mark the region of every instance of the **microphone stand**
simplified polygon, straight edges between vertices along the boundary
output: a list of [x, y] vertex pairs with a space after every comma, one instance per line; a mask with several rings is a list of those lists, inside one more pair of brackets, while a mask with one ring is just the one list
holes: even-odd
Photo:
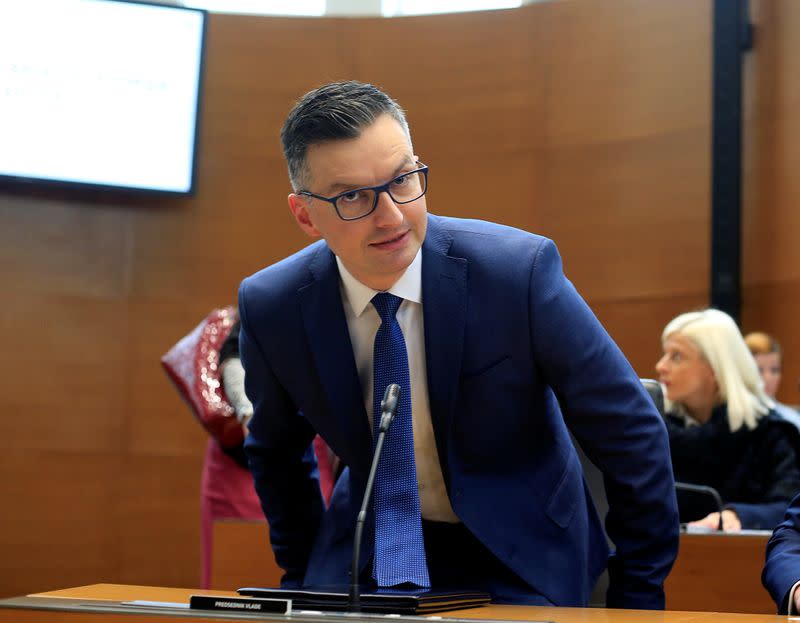
[[723, 531], [723, 519], [722, 521], [723, 503], [720, 494], [715, 488], [708, 486], [679, 482], [675, 482], [675, 489], [695, 493], [704, 494], [713, 497], [717, 506], [719, 519], [717, 530], [721, 532]]
[[357, 517], [354, 537], [353, 554], [351, 569], [351, 582], [348, 600], [348, 612], [361, 612], [359, 576], [359, 565], [361, 545], [363, 537], [363, 531], [369, 503], [374, 486], [374, 482], [377, 469], [386, 435], [395, 415], [399, 401], [400, 387], [396, 384], [391, 384], [386, 388], [381, 405], [381, 416], [376, 444], [361, 507]]

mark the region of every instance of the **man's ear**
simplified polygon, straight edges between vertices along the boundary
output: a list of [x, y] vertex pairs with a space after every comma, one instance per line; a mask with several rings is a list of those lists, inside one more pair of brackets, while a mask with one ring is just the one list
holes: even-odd
[[288, 202], [290, 210], [301, 230], [310, 237], [315, 238], [321, 237], [321, 233], [315, 226], [312, 220], [308, 207], [311, 199], [305, 196], [292, 193], [288, 195]]

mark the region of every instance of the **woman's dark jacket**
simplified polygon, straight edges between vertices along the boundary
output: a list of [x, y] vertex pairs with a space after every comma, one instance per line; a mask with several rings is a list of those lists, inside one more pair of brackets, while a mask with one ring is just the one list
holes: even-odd
[[[755, 429], [749, 429], [744, 425], [734, 433], [730, 431], [727, 416], [727, 405], [721, 405], [714, 410], [709, 421], [702, 425], [687, 425], [683, 418], [674, 414], [666, 414], [675, 480], [685, 482], [710, 486], [718, 491], [725, 507], [734, 509], [744, 529], [772, 530], [782, 519], [789, 502], [800, 490], [800, 435], [794, 426], [772, 412], [759, 420]], [[708, 503], [696, 496], [678, 495], [681, 502], [681, 521], [699, 519], [709, 512]]]

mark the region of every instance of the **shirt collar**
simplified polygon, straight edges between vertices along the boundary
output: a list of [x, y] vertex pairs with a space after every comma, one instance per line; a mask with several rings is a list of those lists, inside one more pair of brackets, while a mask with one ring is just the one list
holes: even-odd
[[[338, 256], [336, 256], [337, 265], [343, 286], [344, 295], [356, 316], [360, 317], [378, 291], [363, 284], [354, 277], [346, 268]], [[421, 267], [422, 257], [420, 248], [412, 262], [397, 282], [387, 292], [407, 300], [421, 304], [422, 300], [421, 279]]]

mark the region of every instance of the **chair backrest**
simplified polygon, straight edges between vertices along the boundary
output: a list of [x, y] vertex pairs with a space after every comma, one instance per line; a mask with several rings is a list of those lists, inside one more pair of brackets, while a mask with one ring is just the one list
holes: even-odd
[[663, 391], [660, 383], [654, 379], [642, 378], [640, 380], [642, 384], [647, 391], [654, 403], [660, 415], [664, 416], [665, 410]]
[[244, 586], [279, 587], [283, 571], [275, 561], [269, 538], [269, 529], [266, 521], [238, 520], [215, 520], [213, 524], [213, 553], [211, 557], [210, 587], [219, 590], [235, 590]]

